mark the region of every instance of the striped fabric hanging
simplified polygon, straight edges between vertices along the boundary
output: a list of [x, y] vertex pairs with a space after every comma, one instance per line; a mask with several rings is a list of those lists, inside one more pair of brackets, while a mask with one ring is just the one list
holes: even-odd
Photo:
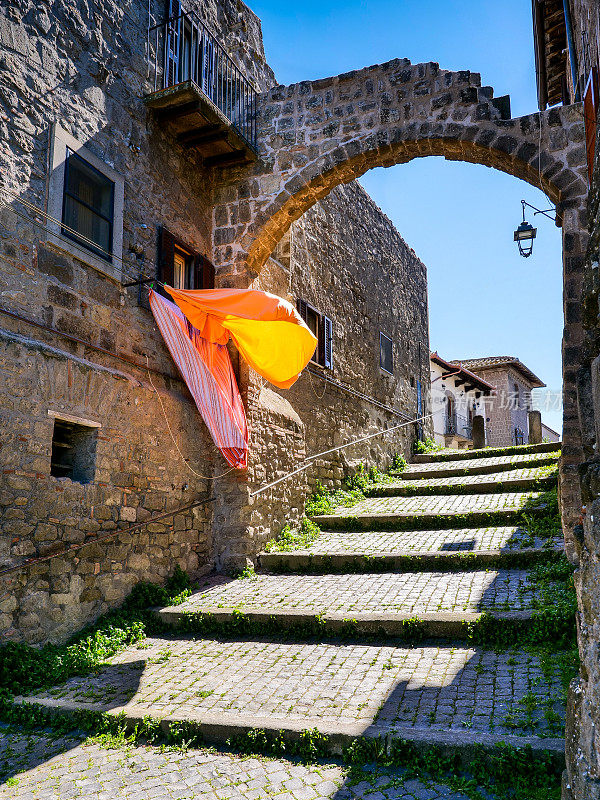
[[248, 430], [245, 412], [226, 345], [213, 343], [201, 337], [197, 329], [193, 327], [175, 304], [151, 290], [150, 295], [150, 306], [156, 322], [171, 354], [184, 380], [190, 391], [215, 443], [231, 466], [240, 469], [247, 467]]

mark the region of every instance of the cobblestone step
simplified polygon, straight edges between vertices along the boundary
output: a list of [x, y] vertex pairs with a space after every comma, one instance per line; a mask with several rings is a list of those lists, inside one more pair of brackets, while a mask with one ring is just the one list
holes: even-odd
[[302, 730], [315, 729], [329, 737], [329, 751], [336, 755], [356, 737], [385, 737], [412, 741], [424, 747], [440, 745], [469, 758], [475, 744], [493, 748], [498, 742], [559, 753], [563, 752], [562, 725], [564, 714], [560, 673], [543, 668], [537, 657], [521, 651], [498, 653], [470, 647], [429, 645], [407, 648], [389, 644], [311, 643], [262, 641], [258, 639], [231, 641], [155, 638], [140, 647], [132, 646], [110, 660], [109, 665], [94, 675], [74, 678], [63, 685], [16, 701], [38, 704], [63, 714], [85, 711], [122, 714], [132, 727], [146, 716], [168, 723], [186, 721], [187, 729], [199, 731], [207, 743], [223, 743], [232, 736], [256, 729], [279, 733], [293, 741]]
[[469, 625], [478, 621], [484, 611], [500, 620], [526, 624], [533, 619], [538, 596], [528, 579], [528, 571], [522, 569], [461, 572], [432, 572], [301, 575], [281, 575], [259, 574], [252, 578], [232, 579], [217, 575], [207, 579], [204, 587], [181, 605], [161, 609], [157, 612], [162, 621], [173, 626], [201, 627], [208, 620], [223, 627], [245, 623], [253, 629], [289, 630], [305, 637], [317, 634], [335, 635], [341, 632], [353, 637], [374, 636], [465, 638], [469, 631]]
[[486, 448], [475, 450], [448, 450], [423, 454], [417, 454], [413, 456], [413, 462], [421, 464], [426, 463], [466, 460], [471, 459], [502, 456], [528, 454], [535, 453], [547, 453], [560, 451], [562, 444], [560, 441], [553, 443], [545, 443], [534, 445], [525, 445], [502, 448]]
[[470, 494], [504, 492], [512, 492], [526, 490], [541, 490], [549, 488], [557, 484], [557, 475], [540, 474], [540, 467], [531, 467], [480, 475], [433, 477], [410, 480], [406, 478], [389, 483], [382, 484], [367, 490], [366, 495], [374, 497], [428, 495], [457, 493], [464, 494]]
[[404, 776], [400, 770], [381, 771], [371, 777], [366, 773], [361, 783], [349, 782], [341, 764], [303, 764], [282, 759], [240, 756], [203, 749], [168, 749], [145, 746], [109, 749], [76, 737], [54, 737], [6, 732], [0, 735], [0, 779], [13, 777], [17, 784], [0, 790], [0, 796], [17, 800], [111, 800], [118, 797], [124, 800], [201, 800], [223, 800], [227, 798], [238, 800], [265, 800], [272, 797], [281, 800], [440, 800], [468, 800], [467, 796], [436, 781], [423, 782]]
[[421, 551], [377, 551], [370, 554], [360, 553], [316, 551], [264, 552], [258, 555], [258, 563], [262, 571], [277, 573], [307, 573], [314, 574], [388, 572], [393, 573], [498, 569], [523, 568], [542, 562], [554, 560], [565, 550], [561, 544], [551, 548], [527, 548], [508, 550], [447, 551], [443, 552]]
[[[335, 555], [339, 554], [360, 555], [374, 555], [383, 553], [432, 554], [472, 553], [478, 551], [510, 552], [533, 548], [542, 550], [548, 541], [541, 538], [532, 538], [525, 529], [517, 525], [499, 527], [495, 526], [431, 530], [377, 531], [362, 532], [324, 530], [306, 549], [291, 551], [291, 553], [304, 552], [312, 554]], [[562, 547], [563, 538], [558, 538], [551, 543], [553, 547]], [[271, 553], [278, 554], [276, 549]]]
[[534, 504], [541, 499], [541, 492], [504, 492], [472, 495], [421, 495], [413, 497], [390, 497], [368, 498], [348, 508], [340, 507], [330, 514], [312, 516], [312, 520], [322, 528], [330, 530], [405, 530], [422, 528], [428, 526], [440, 528], [491, 525], [502, 525], [519, 522], [524, 511], [534, 515], [544, 510]]
[[560, 452], [547, 453], [475, 458], [464, 460], [415, 464], [409, 464], [405, 470], [396, 474], [399, 480], [412, 480], [431, 477], [452, 477], [464, 475], [477, 475], [511, 471], [517, 468], [538, 467], [558, 463]]

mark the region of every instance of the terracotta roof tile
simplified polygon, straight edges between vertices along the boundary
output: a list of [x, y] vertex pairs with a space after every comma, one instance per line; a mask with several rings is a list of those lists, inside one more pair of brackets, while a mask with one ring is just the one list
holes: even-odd
[[511, 366], [522, 374], [525, 379], [535, 388], [543, 387], [547, 385], [542, 381], [527, 367], [516, 357], [512, 356], [491, 356], [482, 358], [468, 359], [452, 359], [451, 363], [463, 366], [476, 372], [479, 370], [485, 370], [490, 368], [504, 366]]

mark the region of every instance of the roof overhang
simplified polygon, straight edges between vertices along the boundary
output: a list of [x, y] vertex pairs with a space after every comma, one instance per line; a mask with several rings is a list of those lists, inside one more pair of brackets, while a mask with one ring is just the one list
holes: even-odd
[[482, 372], [506, 368], [511, 368], [520, 373], [525, 380], [531, 384], [531, 388], [542, 388], [547, 385], [517, 358], [496, 361], [488, 364], [473, 366], [473, 369], [476, 369], [478, 374]]
[[494, 386], [490, 384], [482, 378], [461, 365], [447, 361], [439, 356], [437, 352], [430, 353], [430, 360], [439, 366], [443, 369], [442, 378], [454, 377], [456, 387], [464, 386], [464, 391], [477, 390], [481, 391], [484, 395], [488, 395], [495, 390]]

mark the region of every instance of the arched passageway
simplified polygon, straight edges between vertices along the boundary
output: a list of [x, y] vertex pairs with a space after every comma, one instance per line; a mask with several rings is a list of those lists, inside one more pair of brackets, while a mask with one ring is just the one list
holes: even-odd
[[349, 183], [371, 168], [392, 166], [430, 155], [485, 165], [515, 176], [543, 190], [557, 208], [557, 223], [562, 227], [564, 295], [563, 375], [564, 415], [561, 499], [568, 550], [580, 504], [576, 466], [582, 459], [576, 385], [583, 335], [580, 316], [582, 263], [587, 241], [585, 209], [587, 190], [583, 119], [580, 106], [564, 107], [511, 119], [509, 97], [494, 98], [492, 87], [482, 87], [479, 75], [468, 71], [450, 72], [433, 63], [412, 65], [406, 60], [398, 60], [329, 78], [273, 88], [259, 99], [259, 160], [250, 167], [230, 169], [215, 201], [213, 240], [218, 279], [222, 285], [248, 286], [293, 222], [340, 183]]

